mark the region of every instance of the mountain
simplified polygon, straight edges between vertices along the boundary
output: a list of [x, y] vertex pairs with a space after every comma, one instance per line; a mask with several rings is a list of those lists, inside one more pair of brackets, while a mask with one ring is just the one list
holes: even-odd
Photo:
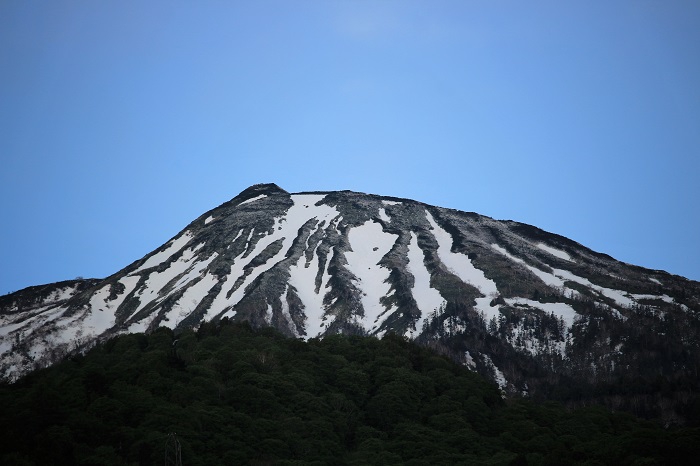
[[150, 332], [163, 325], [177, 331], [220, 319], [245, 320], [255, 327], [272, 326], [289, 337], [308, 339], [336, 333], [382, 336], [391, 332], [434, 348], [497, 382], [504, 394], [516, 394], [583, 404], [594, 401], [679, 423], [695, 408], [700, 362], [700, 282], [619, 262], [566, 238], [529, 225], [428, 205], [417, 201], [345, 191], [290, 194], [272, 183], [250, 187], [228, 202], [200, 216], [163, 246], [104, 280], [77, 280], [28, 288], [0, 298], [0, 370], [8, 381], [121, 333]]

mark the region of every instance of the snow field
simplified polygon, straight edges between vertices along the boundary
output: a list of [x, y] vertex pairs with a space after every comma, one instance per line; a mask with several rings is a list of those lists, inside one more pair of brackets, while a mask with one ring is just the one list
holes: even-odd
[[170, 258], [174, 254], [182, 249], [193, 237], [192, 233], [190, 231], [186, 231], [183, 235], [171, 241], [169, 246], [164, 250], [155, 254], [147, 259], [142, 265], [133, 272], [130, 273], [130, 275], [136, 274], [140, 271], [156, 266]]
[[201, 244], [193, 248], [189, 248], [183, 252], [180, 258], [171, 264], [172, 265], [162, 272], [151, 272], [146, 282], [136, 295], [139, 299], [140, 303], [138, 307], [129, 317], [133, 316], [151, 302], [159, 298], [161, 290], [165, 287], [165, 285], [178, 276], [188, 271], [193, 264], [191, 263], [195, 258], [195, 252], [203, 245]]
[[573, 281], [588, 287], [615, 301], [619, 305], [626, 307], [632, 306], [635, 302], [627, 296], [625, 292], [604, 287], [594, 284], [587, 279], [576, 275], [566, 270], [557, 269], [553, 269], [555, 274], [565, 280]]
[[[214, 299], [208, 310], [206, 312], [204, 320], [209, 320], [229, 306], [230, 304], [226, 297], [227, 292], [232, 288], [238, 278], [243, 275], [244, 267], [255, 256], [248, 256], [248, 260], [243, 259], [242, 257], [247, 249], [247, 244], [246, 249], [233, 259], [230, 273], [225, 277], [222, 283], [221, 291]], [[232, 284], [227, 289], [226, 284], [230, 282]], [[252, 229], [248, 237], [252, 236], [253, 231]]]
[[552, 255], [567, 261], [573, 262], [569, 254], [564, 251], [554, 248], [543, 243], [537, 243], [536, 246]]
[[[554, 268], [552, 274], [540, 270], [527, 264], [521, 259], [515, 257], [510, 254], [503, 248], [496, 244], [491, 244], [492, 248], [514, 261], [522, 264], [550, 286], [561, 288], [566, 294], [571, 293], [575, 296], [580, 295], [576, 291], [564, 286], [565, 281], [572, 281], [578, 283], [587, 287], [614, 301], [619, 305], [625, 307], [630, 307], [636, 304], [635, 300], [644, 299], [661, 299], [667, 302], [673, 302], [673, 299], [666, 295], [657, 296], [655, 295], [636, 295], [594, 284], [587, 279], [576, 275], [568, 270], [558, 269]], [[623, 316], [619, 315], [620, 319]]]
[[[196, 308], [199, 303], [218, 282], [217, 277], [210, 274], [206, 273], [204, 277], [196, 283], [188, 288], [168, 312], [164, 319], [163, 324], [173, 329]], [[198, 270], [200, 275], [206, 265]], [[212, 256], [216, 256], [215, 252]]]
[[539, 309], [548, 314], [553, 314], [557, 317], [563, 319], [566, 325], [567, 329], [571, 328], [575, 320], [578, 315], [572, 307], [565, 303], [544, 303], [524, 298], [519, 297], [515, 298], [509, 298], [504, 300], [513, 307], [518, 307], [527, 306]]
[[[125, 285], [125, 291], [113, 301], [107, 301], [111, 290], [109, 285], [103, 287], [93, 294], [88, 306], [83, 313], [79, 313], [65, 321], [56, 324], [64, 330], [61, 334], [60, 342], [69, 343], [78, 337], [76, 328], [80, 328], [81, 334], [85, 332], [91, 335], [99, 335], [113, 326], [115, 322], [114, 309], [117, 309], [125, 297], [131, 292], [140, 278], [127, 276], [122, 278], [118, 281]], [[6, 335], [20, 328], [24, 328], [30, 332], [49, 323], [56, 321], [63, 315], [67, 308], [47, 306], [34, 311], [39, 311], [35, 316], [12, 325], [4, 326], [0, 331], [0, 335]], [[61, 296], [74, 293], [74, 288], [70, 287], [62, 290]], [[77, 320], [81, 320], [80, 326], [74, 324]]]
[[140, 278], [136, 276], [123, 276], [118, 282], [124, 285], [124, 292], [115, 300], [111, 302], [110, 306], [116, 309], [121, 305], [124, 300], [134, 289], [138, 283]]
[[92, 330], [92, 334], [99, 335], [114, 325], [115, 321], [114, 310], [110, 311], [111, 305], [106, 301], [110, 294], [110, 286], [106, 285], [93, 294], [90, 301], [88, 310], [82, 324], [83, 330]]
[[359, 287], [363, 292], [361, 299], [364, 311], [364, 316], [361, 321], [364, 328], [369, 329], [375, 328], [380, 315], [387, 310], [380, 302], [380, 298], [389, 295], [391, 287], [388, 281], [390, 270], [379, 265], [380, 261], [391, 249], [398, 239], [398, 235], [384, 232], [381, 225], [370, 220], [359, 226], [351, 229], [348, 234], [348, 239], [352, 250], [345, 253], [348, 268], [359, 280]]
[[[326, 324], [322, 321], [325, 311], [323, 300], [326, 294], [326, 287], [330, 278], [328, 271], [329, 258], [326, 259], [326, 263], [323, 264], [323, 272], [321, 286], [317, 294], [315, 290], [315, 278], [318, 272], [319, 266], [316, 253], [316, 249], [307, 268], [305, 255], [301, 256], [296, 264], [290, 267], [290, 277], [289, 282], [296, 290], [297, 294], [304, 306], [306, 338], [311, 338], [320, 335]], [[287, 305], [286, 298], [286, 288], [282, 298], [283, 305]]]
[[173, 291], [179, 289], [186, 285], [197, 277], [201, 275], [202, 272], [219, 254], [215, 252], [205, 260], [196, 262], [178, 281], [173, 287]]
[[[256, 279], [259, 275], [268, 270], [283, 259], [298, 234], [298, 230], [311, 218], [316, 218], [320, 221], [332, 219], [340, 215], [335, 208], [325, 205], [317, 206], [313, 205], [322, 200], [326, 195], [306, 194], [300, 195], [292, 195], [291, 198], [294, 204], [290, 207], [285, 216], [280, 219], [278, 229], [272, 233], [261, 238], [256, 245], [255, 250], [247, 258], [246, 265], [252, 260], [270, 244], [278, 239], [283, 238], [283, 245], [279, 252], [264, 264], [255, 268], [240, 287], [235, 290], [229, 299], [225, 299], [226, 294], [232, 289], [233, 285], [216, 298], [215, 303], [221, 305], [220, 295], [225, 305], [220, 309], [234, 305], [243, 298], [246, 287]], [[233, 283], [242, 273], [244, 265], [242, 265], [238, 276], [232, 278]], [[223, 315], [231, 317], [235, 314], [230, 310]], [[216, 312], [213, 304], [209, 312]]]
[[495, 243], [490, 246], [513, 261], [520, 263], [534, 274], [549, 286], [562, 288], [564, 285], [564, 280], [552, 274], [545, 272], [527, 264], [525, 261], [512, 255], [504, 248]]
[[15, 314], [0, 316], [0, 338], [14, 331], [18, 328], [25, 326], [29, 326], [35, 319], [41, 319], [43, 314], [49, 309], [53, 307], [58, 308], [56, 303], [51, 304], [17, 314]]
[[[416, 327], [415, 334], [419, 334], [422, 330], [424, 321], [429, 314], [440, 309], [441, 306], [447, 302], [444, 299], [436, 289], [430, 286], [430, 273], [426, 268], [424, 262], [424, 254], [418, 243], [416, 234], [411, 231], [411, 239], [408, 250], [408, 262], [407, 266], [408, 270], [414, 277], [415, 281], [413, 289], [413, 296], [421, 312], [421, 316], [416, 322]], [[405, 335], [413, 337], [414, 331], [409, 329]]]
[[76, 288], [75, 286], [69, 286], [65, 288], [58, 289], [44, 302], [47, 304], [51, 303], [55, 303], [66, 300], [73, 296], [75, 294]]
[[430, 213], [426, 211], [426, 216], [433, 229], [433, 234], [438, 244], [438, 256], [440, 260], [449, 270], [460, 278], [465, 283], [478, 288], [484, 297], [476, 299], [476, 309], [486, 315], [487, 320], [500, 314], [497, 307], [491, 307], [490, 302], [494, 293], [498, 294], [496, 283], [485, 276], [482, 270], [476, 268], [468, 257], [464, 254], [451, 252], [453, 240], [450, 234], [438, 225]]

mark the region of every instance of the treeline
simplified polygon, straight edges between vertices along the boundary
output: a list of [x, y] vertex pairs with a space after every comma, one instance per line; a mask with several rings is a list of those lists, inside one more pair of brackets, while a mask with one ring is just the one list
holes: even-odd
[[307, 341], [285, 338], [271, 329], [253, 330], [246, 324], [224, 322], [203, 324], [198, 330], [175, 334], [164, 327], [152, 333], [121, 336], [51, 368], [35, 372], [13, 385], [0, 386], [0, 426], [0, 464], [25, 465], [161, 465], [178, 441], [183, 465], [381, 465], [492, 464], [496, 465], [627, 464], [692, 464], [700, 453], [700, 429], [692, 428], [665, 429], [625, 414], [612, 414], [599, 408], [568, 411], [558, 405], [503, 400], [496, 386], [435, 352], [392, 335], [379, 338], [335, 336]]
[[[475, 366], [484, 375], [490, 371], [479, 355], [487, 355], [504, 375], [508, 383], [506, 389], [510, 397], [525, 392], [530, 399], [558, 401], [571, 408], [600, 404], [610, 410], [628, 412], [636, 416], [661, 422], [666, 425], [700, 426], [700, 327], [698, 323], [698, 313], [674, 303], [656, 302], [657, 306], [639, 305], [619, 311], [586, 297], [565, 297], [561, 295], [536, 293], [531, 296], [543, 302], [565, 302], [573, 307], [579, 316], [568, 332], [562, 318], [533, 308], [501, 305], [499, 315], [490, 319], [466, 306], [448, 304], [442, 313], [434, 313], [426, 324], [427, 331], [415, 341], [433, 348], [457, 361], [465, 360], [466, 351], [473, 357]], [[492, 303], [500, 304], [497, 297]]]

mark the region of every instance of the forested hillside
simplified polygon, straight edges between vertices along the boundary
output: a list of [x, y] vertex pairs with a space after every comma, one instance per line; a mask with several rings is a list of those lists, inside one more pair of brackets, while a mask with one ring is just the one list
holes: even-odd
[[503, 400], [497, 386], [434, 352], [390, 333], [383, 338], [333, 336], [305, 341], [284, 337], [272, 329], [252, 330], [247, 324], [231, 323], [226, 319], [177, 334], [164, 327], [150, 334], [130, 334], [113, 339], [85, 354], [33, 373], [14, 384], [0, 387], [0, 426], [0, 464], [27, 465], [61, 464], [148, 465], [162, 464], [179, 443], [182, 465], [257, 465], [345, 464], [349, 465], [524, 464], [689, 464], [700, 455], [700, 428], [663, 429], [657, 424], [597, 408], [568, 411], [556, 404], [537, 405], [523, 400]]

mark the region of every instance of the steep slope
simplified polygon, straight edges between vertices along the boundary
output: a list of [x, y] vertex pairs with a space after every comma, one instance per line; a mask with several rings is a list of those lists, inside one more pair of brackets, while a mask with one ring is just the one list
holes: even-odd
[[48, 365], [68, 352], [86, 348], [98, 340], [122, 333], [151, 331], [162, 325], [174, 329], [194, 327], [205, 321], [227, 318], [250, 321], [254, 326], [273, 326], [290, 337], [311, 338], [334, 333], [377, 335], [393, 332], [432, 346], [496, 380], [505, 392], [547, 396], [583, 383], [598, 387], [603, 383], [616, 384], [632, 374], [651, 381], [658, 377], [697, 385], [700, 284], [666, 273], [624, 264], [567, 239], [523, 224], [432, 206], [410, 200], [343, 191], [290, 194], [273, 184], [251, 186], [233, 199], [201, 216], [156, 251], [104, 280], [55, 284], [49, 294], [30, 288], [0, 299], [0, 348], [3, 376], [11, 380], [37, 367]]

